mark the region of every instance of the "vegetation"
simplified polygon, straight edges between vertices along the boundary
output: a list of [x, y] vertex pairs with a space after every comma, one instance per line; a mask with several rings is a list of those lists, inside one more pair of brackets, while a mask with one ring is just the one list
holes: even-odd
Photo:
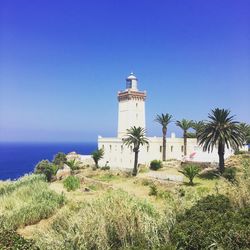
[[129, 146], [133, 145], [133, 152], [135, 153], [134, 162], [134, 166], [132, 174], [134, 176], [136, 176], [138, 171], [138, 159], [139, 149], [141, 145], [148, 144], [148, 140], [145, 136], [145, 132], [144, 128], [134, 126], [127, 130], [127, 136], [123, 141], [125, 145]]
[[250, 239], [249, 235], [250, 229], [250, 207], [239, 209], [233, 208], [228, 197], [221, 195], [212, 195], [204, 198], [197, 202], [197, 204], [190, 208], [183, 214], [178, 215], [176, 223], [171, 233], [171, 240], [175, 243], [179, 249], [208, 249], [212, 247], [226, 249], [249, 249], [250, 245]]
[[67, 163], [67, 161], [66, 154], [62, 152], [58, 152], [54, 157], [52, 162], [57, 166], [59, 167], [57, 168], [62, 168], [65, 163]]
[[57, 195], [54, 191], [50, 190], [43, 176], [30, 175], [22, 178], [18, 181], [13, 183], [7, 184], [5, 187], [5, 191], [1, 193], [0, 198], [0, 223], [3, 228], [10, 229], [15, 229], [24, 226], [33, 224], [52, 215], [59, 208], [64, 204], [65, 200], [63, 195]]
[[167, 127], [172, 121], [172, 115], [171, 115], [167, 113], [165, 114], [157, 115], [155, 119], [155, 121], [159, 123], [162, 127], [163, 140], [163, 144], [162, 159], [164, 161], [166, 161], [166, 139], [167, 131]]
[[70, 168], [72, 171], [79, 170], [80, 166], [78, 161], [75, 159], [67, 161], [67, 163], [66, 163]]
[[231, 168], [225, 168], [224, 172], [223, 172], [222, 176], [227, 179], [227, 180], [231, 182], [235, 182], [236, 180], [236, 175], [237, 169], [233, 167], [229, 167]]
[[95, 163], [96, 168], [100, 167], [98, 165], [99, 160], [101, 160], [103, 158], [104, 154], [104, 150], [102, 149], [98, 149], [92, 153], [92, 157]]
[[150, 169], [153, 170], [157, 170], [161, 168], [162, 168], [162, 162], [159, 160], [155, 160], [151, 161], [150, 165]]
[[195, 184], [193, 182], [194, 177], [198, 175], [200, 171], [199, 167], [195, 165], [191, 164], [188, 165], [183, 168], [183, 170], [179, 170], [179, 172], [186, 176], [189, 180], [189, 184], [191, 185]]
[[34, 173], [37, 174], [44, 174], [46, 178], [47, 181], [50, 182], [56, 174], [57, 170], [58, 170], [58, 166], [57, 166], [49, 161], [47, 160], [43, 160], [39, 162], [35, 167]]
[[203, 130], [198, 133], [198, 140], [200, 145], [203, 146], [204, 151], [209, 151], [207, 152], [213, 151], [213, 148], [218, 145], [219, 165], [219, 169], [222, 174], [224, 171], [224, 159], [225, 147], [229, 148], [230, 145], [234, 149], [236, 149], [241, 146], [242, 146], [245, 140], [245, 136], [244, 134], [238, 125], [238, 122], [234, 120], [234, 116], [231, 116], [229, 110], [216, 108], [216, 109], [212, 110], [212, 114], [209, 114], [208, 118], [211, 119], [204, 126]]
[[245, 123], [239, 123], [239, 127], [240, 129], [243, 133], [245, 138], [245, 142], [246, 144], [250, 144], [250, 125]]
[[8, 230], [1, 228], [0, 229], [0, 249], [3, 250], [11, 250], [15, 249], [26, 250], [34, 250], [39, 249], [34, 245], [34, 241], [25, 239], [16, 232], [17, 231], [12, 230]]
[[80, 188], [80, 181], [78, 177], [72, 176], [68, 176], [63, 182], [64, 187], [68, 190], [66, 191], [75, 191], [75, 190]]
[[181, 119], [183, 120], [178, 121], [180, 120], [176, 121], [176, 125], [182, 129], [183, 130], [184, 146], [184, 156], [188, 155], [187, 154], [187, 134], [189, 129], [192, 128], [193, 124], [193, 121], [191, 120]]
[[193, 121], [192, 126], [191, 126], [195, 131], [195, 137], [197, 138], [198, 133], [202, 131], [204, 127], [205, 124], [204, 121]]
[[169, 224], [168, 219], [165, 215], [158, 212], [152, 205], [147, 202], [134, 197], [122, 191], [118, 190], [109, 192], [102, 197], [91, 203], [85, 203], [78, 207], [76, 207], [74, 212], [67, 210], [62, 211], [55, 219], [50, 229], [46, 232], [39, 233], [38, 244], [41, 249], [94, 249], [154, 249], [164, 245], [167, 240]]

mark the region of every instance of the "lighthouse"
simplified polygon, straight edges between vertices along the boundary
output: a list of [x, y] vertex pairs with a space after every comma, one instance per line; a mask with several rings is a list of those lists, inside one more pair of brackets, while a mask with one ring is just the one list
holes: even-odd
[[131, 128], [132, 126], [141, 127], [145, 129], [145, 107], [146, 93], [144, 90], [143, 92], [138, 90], [138, 80], [136, 76], [132, 73], [126, 78], [126, 88], [124, 91], [118, 92], [118, 138], [121, 138], [125, 136], [127, 132], [127, 129]]

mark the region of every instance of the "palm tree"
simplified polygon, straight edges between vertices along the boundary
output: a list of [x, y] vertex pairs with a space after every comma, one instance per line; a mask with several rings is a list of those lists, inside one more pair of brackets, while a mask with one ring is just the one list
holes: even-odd
[[102, 149], [98, 149], [92, 153], [92, 157], [95, 163], [96, 168], [98, 168], [98, 164], [99, 160], [101, 160], [103, 158], [104, 154], [104, 150]]
[[217, 108], [211, 111], [212, 113], [208, 115], [209, 121], [204, 125], [204, 129], [198, 133], [198, 139], [199, 145], [203, 146], [204, 151], [212, 152], [214, 147], [218, 145], [219, 165], [219, 169], [222, 174], [224, 171], [224, 159], [225, 145], [227, 148], [231, 147], [235, 149], [243, 145], [245, 138], [244, 134], [238, 126], [238, 122], [234, 120], [234, 116], [230, 116], [230, 110]]
[[250, 143], [250, 125], [249, 125], [245, 123], [239, 123], [239, 127], [242, 132], [244, 133], [245, 137], [245, 143], [248, 144]]
[[127, 133], [126, 138], [123, 139], [123, 143], [129, 147], [131, 145], [133, 145], [133, 152], [135, 153], [134, 164], [133, 172], [133, 176], [136, 176], [138, 171], [138, 159], [139, 149], [141, 145], [148, 144], [148, 140], [145, 136], [145, 129], [141, 127], [136, 127], [134, 126], [129, 129], [127, 129]]
[[195, 131], [195, 134], [197, 138], [198, 133], [202, 130], [205, 124], [204, 121], [193, 121], [192, 127]]
[[191, 120], [182, 119], [181, 121], [177, 120], [179, 121], [176, 121], [176, 125], [182, 129], [183, 130], [184, 146], [184, 156], [188, 155], [187, 154], [187, 135], [188, 129], [190, 129], [192, 127], [193, 123], [193, 121]]
[[172, 120], [170, 119], [172, 119], [172, 115], [171, 115], [167, 113], [165, 114], [157, 115], [155, 119], [155, 121], [159, 123], [162, 127], [163, 141], [163, 149], [162, 160], [165, 161], [166, 161], [166, 141], [167, 127]]
[[194, 177], [199, 174], [200, 170], [199, 167], [198, 167], [195, 165], [187, 165], [183, 170], [179, 170], [180, 174], [181, 173], [189, 179], [189, 184], [191, 185], [195, 184], [193, 182]]

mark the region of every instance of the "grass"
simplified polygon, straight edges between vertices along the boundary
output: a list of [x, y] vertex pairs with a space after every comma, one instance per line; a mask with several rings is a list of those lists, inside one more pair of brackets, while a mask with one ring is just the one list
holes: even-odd
[[37, 242], [40, 249], [116, 249], [120, 249], [137, 247], [137, 249], [151, 249], [154, 247], [159, 247], [167, 240], [169, 229], [171, 226], [171, 220], [162, 213], [158, 212], [154, 206], [146, 201], [136, 198], [121, 190], [110, 191], [101, 197], [90, 203], [86, 203], [82, 204], [73, 211], [66, 209], [60, 212], [54, 221], [49, 230], [37, 233]]
[[48, 183], [44, 182], [44, 177], [35, 175], [30, 175], [32, 176], [27, 176], [17, 181], [6, 185], [2, 190], [5, 190], [1, 193], [0, 200], [0, 222], [2, 226], [10, 229], [15, 228], [21, 227], [32, 224], [36, 223], [42, 219], [50, 217], [59, 208], [64, 204], [65, 199], [63, 195], [59, 195], [49, 189]]

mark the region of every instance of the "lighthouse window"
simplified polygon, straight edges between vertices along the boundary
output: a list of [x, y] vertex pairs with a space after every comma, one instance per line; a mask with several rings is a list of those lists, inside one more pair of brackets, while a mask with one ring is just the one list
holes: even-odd
[[162, 152], [162, 146], [160, 146], [160, 152]]
[[147, 146], [147, 152], [149, 152], [149, 146]]
[[173, 152], [173, 146], [171, 146], [171, 152]]

